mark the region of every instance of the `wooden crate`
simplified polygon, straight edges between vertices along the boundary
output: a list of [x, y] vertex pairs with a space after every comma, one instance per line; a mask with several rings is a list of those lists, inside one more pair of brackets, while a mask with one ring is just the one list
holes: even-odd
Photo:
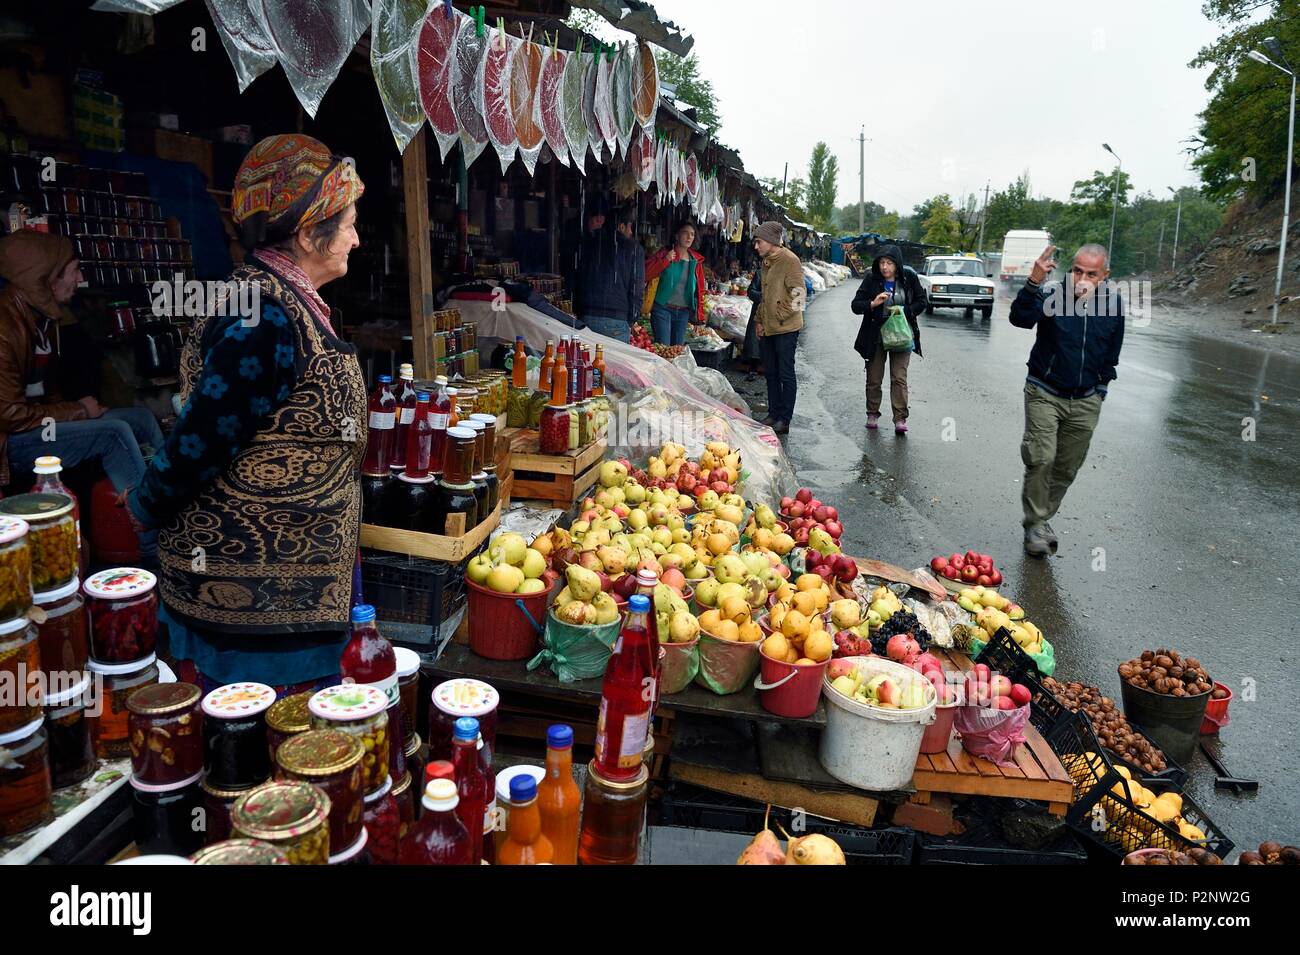
[[453, 535], [435, 535], [365, 524], [361, 524], [360, 547], [454, 563], [458, 563], [474, 553], [487, 539], [498, 525], [510, 491], [506, 482], [502, 482], [497, 507], [488, 518], [466, 533], [464, 527], [465, 515], [457, 514], [449, 515], [448, 522]]
[[512, 448], [510, 465], [514, 479], [513, 497], [520, 500], [540, 501], [550, 506], [568, 509], [581, 501], [597, 482], [607, 446], [604, 440], [597, 441], [585, 447], [559, 455], [544, 455], [538, 449], [538, 431], [508, 428], [504, 433]]

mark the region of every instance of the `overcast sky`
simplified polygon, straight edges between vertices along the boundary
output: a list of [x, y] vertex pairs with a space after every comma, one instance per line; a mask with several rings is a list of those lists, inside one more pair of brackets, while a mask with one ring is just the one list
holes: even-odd
[[1192, 70], [1186, 65], [1219, 31], [1201, 12], [1199, 0], [1098, 0], [1070, 4], [1057, 0], [915, 0], [885, 3], [850, 0], [708, 0], [651, 0], [662, 17], [675, 21], [693, 35], [704, 75], [714, 83], [723, 123], [721, 140], [739, 150], [749, 172], [780, 178], [787, 160], [791, 177], [804, 174], [813, 145], [823, 139], [840, 159], [839, 205], [858, 201], [859, 129], [866, 124], [866, 196], [902, 213], [936, 193], [982, 192], [987, 180], [1000, 189], [1028, 167], [1035, 193], [1065, 199], [1074, 181], [1115, 164], [1102, 141], [1119, 153], [1138, 193], [1198, 183], [1182, 143], [1198, 129], [1197, 114], [1207, 102], [1206, 69]]

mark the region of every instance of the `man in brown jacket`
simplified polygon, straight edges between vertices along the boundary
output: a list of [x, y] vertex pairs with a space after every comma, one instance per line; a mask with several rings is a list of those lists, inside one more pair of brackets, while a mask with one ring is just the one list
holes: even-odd
[[806, 295], [802, 265], [796, 254], [784, 246], [785, 230], [778, 222], [770, 221], [762, 224], [754, 231], [754, 246], [763, 261], [761, 281], [762, 299], [759, 304], [756, 326], [767, 383], [769, 416], [762, 421], [780, 435], [788, 434], [796, 399], [795, 353], [806, 302]]

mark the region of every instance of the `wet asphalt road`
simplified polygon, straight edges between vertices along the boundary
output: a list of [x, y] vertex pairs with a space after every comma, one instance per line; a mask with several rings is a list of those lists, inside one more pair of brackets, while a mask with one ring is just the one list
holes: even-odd
[[[1214, 790], [1214, 772], [1200, 752], [1189, 764], [1189, 791], [1242, 850], [1268, 838], [1299, 845], [1300, 735], [1296, 733], [1294, 625], [1300, 551], [1300, 361], [1163, 327], [1158, 310], [1148, 328], [1128, 327], [1120, 365], [1088, 457], [1053, 524], [1061, 539], [1058, 556], [1041, 562], [1023, 555], [1020, 502], [1024, 375], [1034, 333], [1010, 326], [1004, 289], [989, 322], [949, 309], [921, 318], [924, 358], [911, 361], [911, 434], [897, 438], [889, 426], [887, 381], [882, 430], [866, 432], [863, 364], [851, 347], [860, 320], [848, 310], [857, 283], [851, 280], [813, 300], [798, 353], [799, 398], [787, 447], [800, 481], [842, 511], [847, 551], [916, 568], [933, 556], [971, 549], [991, 553], [1006, 579], [1002, 590], [1023, 605], [1056, 647], [1057, 678], [1085, 680], [1119, 699], [1118, 664], [1151, 647], [1166, 646], [1200, 658], [1212, 676], [1234, 688], [1230, 725], [1221, 732], [1221, 757], [1234, 774], [1260, 779], [1258, 794], [1239, 796]], [[1255, 441], [1243, 440], [1243, 418], [1254, 419]], [[1242, 697], [1253, 686], [1255, 702]]]

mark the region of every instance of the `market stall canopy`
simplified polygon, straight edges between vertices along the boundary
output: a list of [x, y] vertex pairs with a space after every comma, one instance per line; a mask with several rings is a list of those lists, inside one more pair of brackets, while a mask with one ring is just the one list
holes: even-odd
[[640, 0], [570, 0], [571, 6], [593, 11], [621, 30], [645, 40], [681, 57], [686, 57], [694, 45], [694, 38], [685, 34], [680, 27], [670, 21], [660, 19], [653, 6]]

